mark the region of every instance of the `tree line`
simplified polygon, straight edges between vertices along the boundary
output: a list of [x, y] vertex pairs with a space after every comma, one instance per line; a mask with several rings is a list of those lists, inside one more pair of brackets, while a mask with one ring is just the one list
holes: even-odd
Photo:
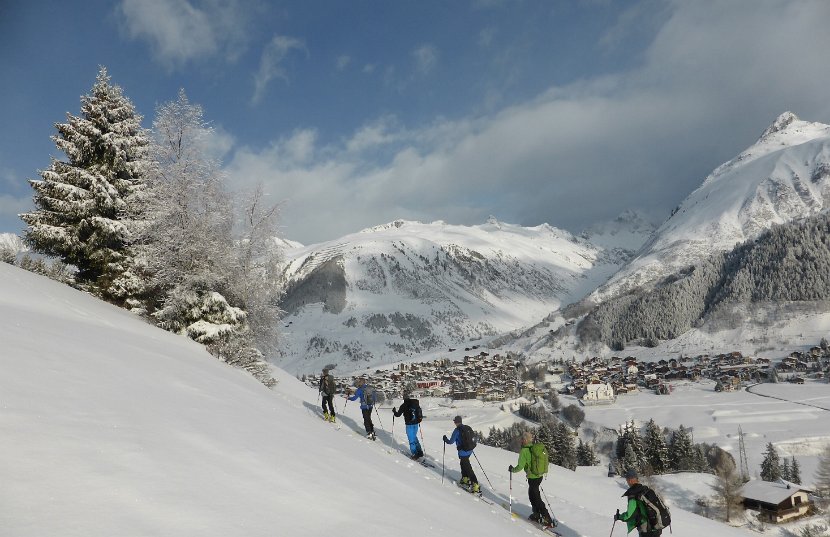
[[592, 310], [579, 324], [578, 333], [584, 342], [601, 341], [616, 350], [622, 350], [630, 342], [638, 342], [647, 346], [656, 346], [660, 340], [672, 339], [711, 318], [732, 319], [731, 309], [734, 305], [770, 301], [813, 301], [830, 299], [830, 273], [826, 268], [830, 263], [830, 214], [825, 212], [805, 219], [775, 226], [728, 252], [718, 254], [662, 280], [650, 289], [638, 288], [625, 295], [604, 302]]
[[282, 254], [275, 241], [277, 234], [277, 206], [268, 202], [261, 186], [250, 192], [232, 192], [226, 184], [219, 160], [212, 155], [210, 146], [213, 129], [204, 118], [202, 107], [189, 101], [183, 89], [176, 100], [158, 105], [151, 130], [144, 129], [134, 106], [102, 66], [90, 93], [81, 97], [80, 115], [67, 114], [67, 122], [54, 124], [58, 133], [51, 137], [65, 159], [53, 158], [38, 180], [30, 180], [35, 210], [19, 216], [25, 222], [24, 241], [32, 250], [55, 261], [25, 257], [17, 264], [67, 283], [146, 318], [158, 326], [200, 342], [217, 358], [247, 370], [268, 386], [274, 385], [263, 355], [276, 350], [281, 278], [278, 264]]

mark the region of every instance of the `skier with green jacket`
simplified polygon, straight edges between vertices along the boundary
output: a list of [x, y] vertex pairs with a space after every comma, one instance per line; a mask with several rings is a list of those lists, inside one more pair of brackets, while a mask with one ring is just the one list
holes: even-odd
[[[529, 432], [525, 432], [522, 437], [523, 445], [520, 451], [518, 463], [514, 466], [510, 465], [507, 469], [511, 472], [516, 473], [524, 470], [528, 481], [528, 495], [533, 511], [528, 519], [547, 527], [554, 525], [553, 520], [544, 502], [541, 497], [540, 490], [541, 485], [544, 475], [540, 475], [536, 474], [531, 470], [533, 461], [532, 449], [533, 443], [533, 434]], [[547, 468], [547, 452], [545, 451], [545, 456], [544, 467]]]
[[625, 513], [617, 512], [614, 516], [614, 520], [620, 520], [626, 522], [627, 526], [627, 531], [630, 532], [635, 528], [637, 529], [640, 537], [660, 537], [663, 529], [652, 529], [649, 524], [647, 509], [641, 498], [648, 489], [639, 482], [637, 472], [633, 469], [629, 469], [624, 476], [629, 487], [623, 496], [628, 498], [627, 505], [627, 509]]

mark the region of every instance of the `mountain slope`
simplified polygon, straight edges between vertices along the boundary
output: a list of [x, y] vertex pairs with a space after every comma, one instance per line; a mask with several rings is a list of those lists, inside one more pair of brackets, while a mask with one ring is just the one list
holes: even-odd
[[472, 226], [396, 221], [332, 241], [287, 252], [287, 292], [281, 305], [286, 313], [285, 353], [279, 364], [290, 371], [312, 372], [329, 363], [341, 363], [341, 371], [388, 363], [412, 354], [459, 345], [534, 323], [560, 305], [583, 297], [631, 257], [632, 250], [604, 248], [547, 225], [529, 228], [502, 223], [492, 219], [483, 225]]
[[709, 175], [700, 187], [686, 198], [632, 261], [592, 295], [595, 302], [624, 293], [638, 286], [646, 285], [696, 262], [715, 252], [729, 250], [739, 243], [754, 237], [771, 226], [819, 212], [830, 204], [830, 125], [802, 121], [789, 111], [780, 116], [761, 136], [757, 142], [732, 160], [720, 166]]
[[[171, 535], [208, 537], [315, 536], [354, 531], [385, 535], [467, 535], [496, 536], [541, 535], [522, 522], [512, 521], [501, 507], [473, 501], [448, 481], [441, 485], [441, 465], [431, 471], [396, 454], [404, 444], [382, 429], [378, 443], [367, 442], [352, 430], [359, 428], [359, 412], [353, 404], [340, 419], [346, 425], [340, 431], [316, 417], [317, 391], [278, 371], [281, 383], [270, 391], [251, 377], [212, 358], [198, 344], [147, 325], [130, 314], [56, 283], [0, 262], [0, 392], [2, 396], [0, 457], [2, 534], [15, 536], [118, 537]], [[620, 482], [601, 476], [601, 472], [580, 474], [554, 467], [546, 493], [565, 537], [606, 534], [611, 524], [611, 512], [622, 504]], [[515, 462], [516, 454], [481, 446], [476, 455], [496, 489], [487, 488], [488, 498], [506, 500], [508, 492], [507, 464]], [[426, 453], [437, 458], [441, 450], [440, 435], [451, 428], [451, 416], [459, 410], [428, 404], [424, 432]], [[730, 536], [741, 532], [674, 508], [677, 537], [707, 534]], [[459, 477], [456, 459], [446, 456], [447, 479]], [[530, 511], [522, 489], [513, 505], [524, 516]]]

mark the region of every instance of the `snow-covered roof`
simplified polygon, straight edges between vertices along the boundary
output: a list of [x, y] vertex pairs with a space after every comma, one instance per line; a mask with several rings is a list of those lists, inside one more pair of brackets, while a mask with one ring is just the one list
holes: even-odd
[[777, 505], [784, 501], [799, 491], [810, 492], [810, 489], [799, 486], [795, 484], [779, 482], [769, 482], [761, 480], [752, 480], [744, 484], [742, 494], [744, 498], [759, 501], [765, 503]]

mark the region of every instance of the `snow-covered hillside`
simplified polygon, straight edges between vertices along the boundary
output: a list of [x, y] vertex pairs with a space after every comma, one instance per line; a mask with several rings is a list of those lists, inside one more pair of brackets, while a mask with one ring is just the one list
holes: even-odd
[[579, 299], [602, 282], [633, 255], [632, 243], [643, 243], [652, 229], [635, 227], [627, 232], [623, 247], [602, 247], [547, 225], [527, 228], [491, 220], [479, 226], [448, 225], [440, 221], [428, 224], [401, 220], [352, 234], [330, 242], [287, 251], [287, 293], [283, 301], [285, 332], [285, 353], [279, 364], [291, 372], [314, 372], [327, 363], [341, 363], [340, 371], [366, 368], [435, 349], [458, 346], [532, 324], [563, 304]]
[[[438, 467], [428, 470], [397, 453], [403, 445], [402, 430], [391, 431], [391, 413], [384, 407], [378, 416], [379, 442], [363, 440], [357, 406], [347, 405], [341, 430], [317, 418], [317, 392], [278, 370], [281, 383], [271, 391], [246, 374], [217, 361], [192, 341], [149, 326], [130, 314], [70, 288], [0, 262], [0, 476], [0, 533], [11, 536], [118, 537], [166, 535], [204, 537], [314, 536], [356, 532], [407, 537], [473, 535], [486, 536], [543, 535], [521, 521], [512, 520], [498, 504], [507, 499], [509, 484], [506, 466], [517, 459], [513, 453], [481, 446], [476, 450], [479, 476], [493, 505], [475, 501], [448, 481], [458, 477], [458, 461], [449, 449], [446, 454], [446, 482], [441, 481], [442, 435], [452, 429], [451, 416], [460, 412], [473, 424], [480, 427], [475, 408], [455, 408], [427, 402], [424, 428], [425, 450]], [[554, 467], [544, 489], [565, 537], [608, 535], [612, 512], [623, 505], [621, 482], [604, 476], [601, 467], [576, 473]], [[737, 535], [741, 532], [674, 507], [674, 536]], [[524, 516], [530, 513], [522, 479], [514, 478], [515, 509]], [[618, 523], [613, 536], [622, 537], [625, 532]]]
[[681, 203], [671, 217], [661, 226], [635, 259], [591, 296], [598, 301], [671, 274], [716, 252], [729, 250], [738, 243], [757, 236], [760, 232], [774, 225], [816, 213], [830, 205], [830, 125], [802, 121], [789, 111], [777, 118], [756, 143], [736, 157], [715, 169], [698, 188]]

